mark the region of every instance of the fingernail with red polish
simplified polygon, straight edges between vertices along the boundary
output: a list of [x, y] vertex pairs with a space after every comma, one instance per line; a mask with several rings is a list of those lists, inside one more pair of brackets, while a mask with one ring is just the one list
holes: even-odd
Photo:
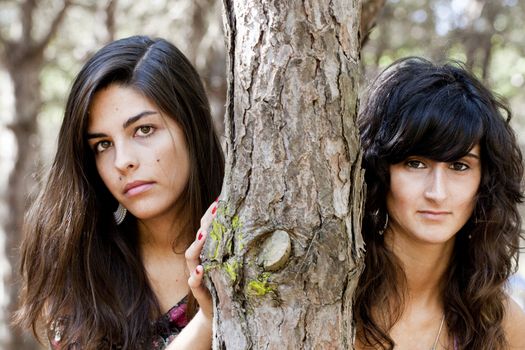
[[200, 241], [203, 237], [203, 235], [201, 231], [199, 231], [198, 234], [198, 240]]
[[212, 215], [216, 213], [217, 209], [216, 205], [212, 210]]
[[200, 273], [198, 266], [195, 270], [195, 272], [198, 276]]

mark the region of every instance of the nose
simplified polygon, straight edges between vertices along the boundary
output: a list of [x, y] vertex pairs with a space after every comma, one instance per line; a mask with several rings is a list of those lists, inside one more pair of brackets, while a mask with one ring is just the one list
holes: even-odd
[[115, 145], [115, 153], [114, 166], [119, 172], [124, 173], [129, 171], [138, 167], [138, 159], [136, 155], [133, 151], [131, 147], [127, 147], [126, 145], [121, 144], [119, 145]]
[[427, 185], [424, 194], [426, 198], [435, 201], [443, 201], [447, 196], [447, 185], [446, 172], [440, 167], [436, 167], [429, 173]]

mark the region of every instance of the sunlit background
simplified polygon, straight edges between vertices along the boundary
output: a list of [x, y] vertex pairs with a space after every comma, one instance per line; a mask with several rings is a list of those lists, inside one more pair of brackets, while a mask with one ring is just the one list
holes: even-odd
[[[38, 177], [48, 165], [54, 152], [66, 97], [73, 78], [87, 58], [109, 40], [136, 34], [144, 34], [163, 37], [173, 42], [189, 57], [201, 74], [209, 94], [215, 120], [221, 133], [226, 90], [225, 73], [225, 52], [221, 18], [221, 2], [212, 0], [154, 0], [142, 1], [122, 0], [104, 1], [77, 0], [66, 9], [62, 23], [44, 51], [44, 60], [38, 73], [41, 84], [40, 91], [42, 102], [37, 115], [38, 137], [23, 140], [36, 155], [31, 171], [18, 176], [31, 177], [34, 173]], [[487, 85], [508, 99], [514, 114], [512, 122], [521, 144], [525, 144], [525, 41], [523, 35], [525, 16], [525, 2], [516, 0], [486, 1], [476, 0], [389, 0], [377, 18], [377, 24], [369, 34], [362, 51], [362, 75], [361, 90], [383, 68], [396, 59], [408, 55], [419, 55], [438, 61], [453, 59], [465, 62]], [[3, 39], [0, 43], [3, 54], [0, 58], [0, 224], [0, 322], [0, 350], [10, 336], [10, 330], [6, 324], [8, 316], [6, 310], [12, 303], [7, 293], [11, 287], [12, 268], [6, 254], [6, 235], [1, 226], [13, 215], [7, 196], [9, 175], [12, 170], [17, 152], [15, 139], [8, 126], [16, 121], [15, 96], [9, 70], [16, 71], [24, 68], [6, 64], [6, 45]], [[22, 3], [31, 3], [35, 1], [1, 0], [0, 5], [0, 37], [6, 40], [19, 40], [23, 34], [20, 8]], [[29, 33], [32, 40], [39, 41], [49, 29], [51, 21], [63, 5], [63, 0], [37, 0], [32, 17], [33, 28]], [[512, 280], [510, 292], [523, 307], [525, 301], [525, 265]], [[23, 349], [36, 349], [36, 345], [26, 342]], [[6, 350], [23, 348], [10, 345]], [[11, 256], [16, 256], [16, 251], [10, 251]]]

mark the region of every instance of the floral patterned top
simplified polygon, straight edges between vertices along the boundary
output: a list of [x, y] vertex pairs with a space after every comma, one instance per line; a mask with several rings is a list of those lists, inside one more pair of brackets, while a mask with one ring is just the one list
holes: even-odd
[[155, 328], [155, 337], [152, 344], [152, 350], [163, 350], [168, 346], [188, 323], [188, 320], [186, 316], [187, 302], [187, 297], [185, 297], [165, 314], [161, 318], [157, 320], [154, 326]]
[[[151, 350], [164, 350], [175, 338], [189, 322], [186, 316], [187, 304], [187, 297], [185, 297], [174, 306], [165, 314], [158, 319], [152, 326], [155, 334], [152, 340]], [[65, 319], [62, 319], [53, 324], [50, 330], [52, 336], [50, 340], [51, 349], [56, 350], [61, 350], [60, 342], [62, 337]], [[112, 350], [121, 349], [120, 345], [112, 348]]]

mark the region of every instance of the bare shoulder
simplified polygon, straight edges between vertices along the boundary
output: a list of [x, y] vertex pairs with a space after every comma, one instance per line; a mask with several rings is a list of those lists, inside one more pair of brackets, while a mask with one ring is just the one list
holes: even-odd
[[505, 306], [505, 314], [503, 322], [503, 325], [509, 346], [510, 349], [525, 349], [525, 313], [523, 309], [509, 296], [507, 299]]

